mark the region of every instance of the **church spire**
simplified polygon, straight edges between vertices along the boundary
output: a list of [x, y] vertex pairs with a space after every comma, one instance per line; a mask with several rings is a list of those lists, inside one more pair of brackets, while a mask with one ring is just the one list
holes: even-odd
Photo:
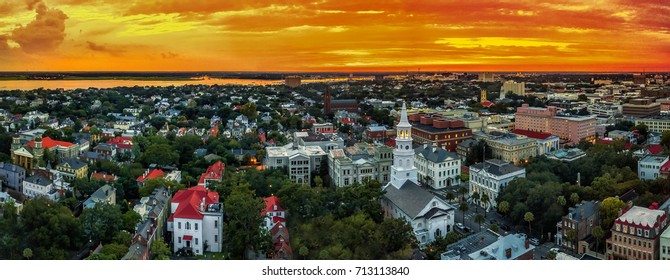
[[408, 119], [406, 106], [406, 102], [404, 100], [403, 102], [401, 111], [401, 115], [399, 125], [403, 124], [404, 125], [409, 125]]

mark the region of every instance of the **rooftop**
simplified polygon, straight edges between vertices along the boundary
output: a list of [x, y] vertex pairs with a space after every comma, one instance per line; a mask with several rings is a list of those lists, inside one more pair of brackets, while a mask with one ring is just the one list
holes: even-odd
[[523, 170], [526, 170], [511, 163], [507, 162], [497, 159], [491, 159], [484, 162], [485, 163], [480, 163], [469, 166], [472, 173], [474, 169], [478, 171], [484, 169], [489, 173], [497, 176], [501, 176]]
[[383, 195], [409, 216], [413, 218], [418, 216], [418, 215], [428, 204], [436, 196], [419, 186], [411, 180], [407, 180], [399, 189], [389, 183], [384, 190], [387, 192]]
[[492, 244], [497, 241], [500, 235], [490, 230], [486, 230], [475, 233], [447, 246], [447, 251], [441, 254], [441, 260], [470, 260], [469, 255], [482, 249]]
[[639, 160], [639, 163], [650, 164], [658, 164], [658, 165], [662, 164], [666, 161], [668, 160], [668, 156], [662, 156], [648, 155]]
[[530, 138], [539, 139], [545, 140], [553, 136], [549, 133], [538, 132], [520, 129], [515, 129], [511, 131], [511, 132], [515, 134], [523, 135]]
[[645, 228], [651, 228], [658, 227], [657, 221], [664, 220], [666, 216], [664, 211], [660, 210], [650, 209], [638, 206], [634, 206], [627, 210], [624, 214], [617, 218], [616, 223], [628, 225], [632, 225]]
[[444, 162], [448, 160], [459, 160], [460, 158], [459, 156], [453, 153], [447, 151], [443, 148], [441, 148], [425, 145], [418, 148], [414, 149], [415, 153], [422, 156], [427, 160], [436, 163], [440, 163]]

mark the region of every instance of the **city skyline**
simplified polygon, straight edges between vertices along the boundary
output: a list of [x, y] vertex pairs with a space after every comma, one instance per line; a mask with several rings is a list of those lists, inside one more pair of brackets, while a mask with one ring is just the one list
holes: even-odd
[[336, 71], [524, 71], [649, 72], [670, 70], [670, 8], [658, 0], [630, 1], [626, 0], [568, 1], [449, 1], [426, 1], [416, 4], [401, 1], [364, 3], [356, 1], [183, 1], [130, 1], [122, 4], [105, 0], [44, 0], [0, 1], [0, 70], [5, 71], [287, 71], [295, 72]]

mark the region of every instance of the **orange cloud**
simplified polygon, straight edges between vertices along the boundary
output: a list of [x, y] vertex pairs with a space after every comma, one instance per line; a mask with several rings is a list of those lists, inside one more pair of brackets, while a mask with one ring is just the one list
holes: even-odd
[[29, 8], [35, 5], [35, 10], [37, 14], [34, 20], [26, 25], [18, 27], [11, 32], [11, 39], [21, 46], [21, 49], [29, 53], [44, 52], [53, 50], [59, 46], [63, 41], [65, 37], [65, 21], [68, 17], [60, 10], [47, 8], [45, 4], [41, 3], [28, 2]]

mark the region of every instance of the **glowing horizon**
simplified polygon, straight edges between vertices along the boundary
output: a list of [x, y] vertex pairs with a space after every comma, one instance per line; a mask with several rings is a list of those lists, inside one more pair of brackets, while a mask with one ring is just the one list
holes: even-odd
[[657, 0], [595, 0], [589, 1], [567, 0], [531, 1], [490, 0], [462, 1], [428, 0], [417, 3], [406, 1], [365, 2], [352, 0], [270, 1], [149, 0], [126, 1], [122, 4], [109, 0], [0, 0], [0, 71], [155, 71], [326, 72], [482, 71], [499, 72], [670, 72], [670, 7]]

